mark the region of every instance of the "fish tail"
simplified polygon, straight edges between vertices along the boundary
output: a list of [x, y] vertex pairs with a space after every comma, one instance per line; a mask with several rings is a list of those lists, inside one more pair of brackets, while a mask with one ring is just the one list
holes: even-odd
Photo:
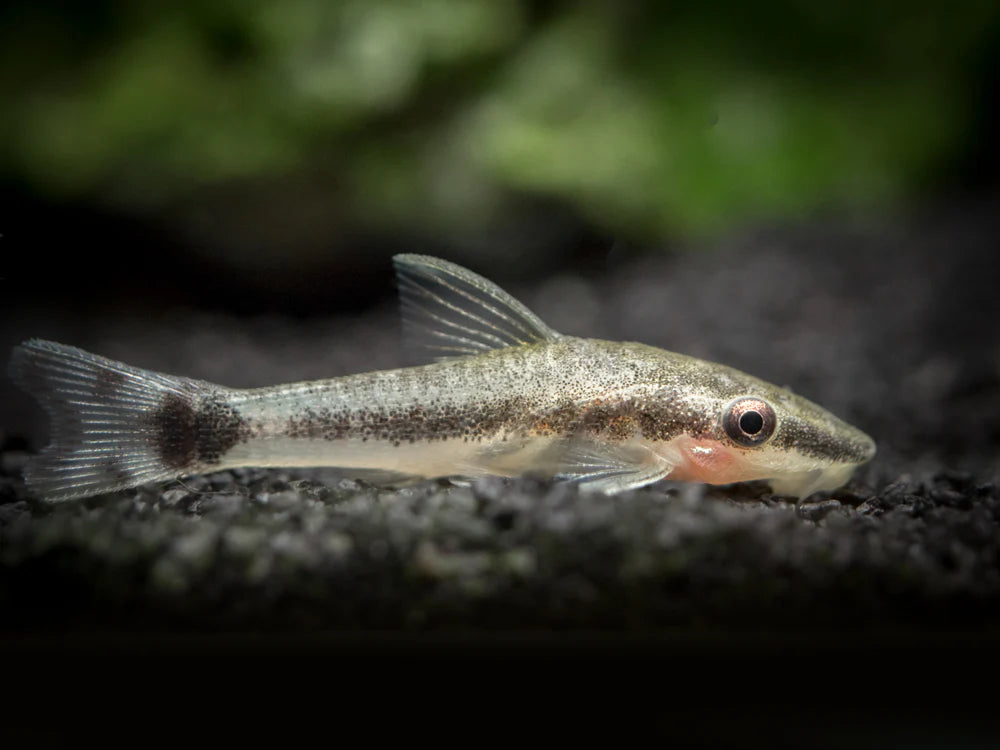
[[28, 462], [23, 476], [30, 491], [47, 500], [68, 500], [135, 487], [148, 482], [171, 480], [219, 462], [226, 446], [241, 428], [226, 400], [226, 389], [203, 382], [144, 370], [54, 342], [32, 339], [14, 348], [9, 368], [11, 379], [38, 401], [51, 417], [51, 443]]

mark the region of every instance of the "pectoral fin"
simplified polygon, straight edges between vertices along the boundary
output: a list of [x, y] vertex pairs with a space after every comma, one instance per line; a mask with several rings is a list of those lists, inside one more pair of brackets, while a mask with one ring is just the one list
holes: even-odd
[[582, 490], [612, 494], [643, 486], [665, 478], [673, 468], [671, 464], [642, 444], [631, 442], [617, 443], [577, 437], [569, 439], [558, 461], [555, 474], [559, 478], [580, 483]]
[[646, 485], [666, 477], [674, 466], [640, 443], [607, 441], [578, 435], [568, 438], [546, 442], [514, 439], [486, 446], [475, 458], [462, 466], [454, 473], [468, 477], [495, 475], [508, 476], [531, 475], [579, 483], [583, 490], [612, 494]]

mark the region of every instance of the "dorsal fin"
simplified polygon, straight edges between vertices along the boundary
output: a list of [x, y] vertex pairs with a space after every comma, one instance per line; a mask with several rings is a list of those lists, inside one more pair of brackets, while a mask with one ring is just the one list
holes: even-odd
[[402, 309], [404, 332], [408, 345], [416, 351], [430, 352], [437, 360], [477, 354], [490, 350], [562, 338], [524, 305], [490, 281], [456, 264], [433, 257], [413, 254], [400, 254], [394, 258]]

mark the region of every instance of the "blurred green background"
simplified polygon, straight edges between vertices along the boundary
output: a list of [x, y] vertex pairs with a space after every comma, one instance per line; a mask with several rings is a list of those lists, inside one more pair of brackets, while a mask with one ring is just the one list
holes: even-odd
[[136, 222], [187, 252], [255, 273], [353, 252], [374, 241], [391, 250], [458, 248], [458, 254], [511, 258], [580, 239], [576, 226], [610, 241], [655, 248], [711, 238], [749, 223], [794, 220], [830, 212], [883, 212], [933, 197], [997, 185], [996, 99], [1000, 3], [967, 3], [780, 0], [774, 3], [546, 2], [467, 0], [292, 0], [89, 2], [42, 0], [3, 5], [0, 15], [0, 176], [8, 209], [26, 206], [41, 216], [55, 206]]

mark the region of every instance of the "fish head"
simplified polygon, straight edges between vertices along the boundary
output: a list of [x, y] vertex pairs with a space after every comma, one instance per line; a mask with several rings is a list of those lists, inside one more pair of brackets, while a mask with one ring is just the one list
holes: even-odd
[[655, 450], [675, 466], [669, 478], [718, 484], [766, 479], [775, 493], [803, 498], [815, 492], [836, 489], [847, 482], [856, 468], [874, 458], [876, 447], [871, 437], [814, 403], [790, 391], [729, 368], [693, 359], [688, 366], [700, 372], [693, 378], [695, 386], [684, 391], [680, 397], [675, 386], [669, 389], [676, 408], [678, 397], [683, 403], [679, 412], [691, 416], [689, 426]]

